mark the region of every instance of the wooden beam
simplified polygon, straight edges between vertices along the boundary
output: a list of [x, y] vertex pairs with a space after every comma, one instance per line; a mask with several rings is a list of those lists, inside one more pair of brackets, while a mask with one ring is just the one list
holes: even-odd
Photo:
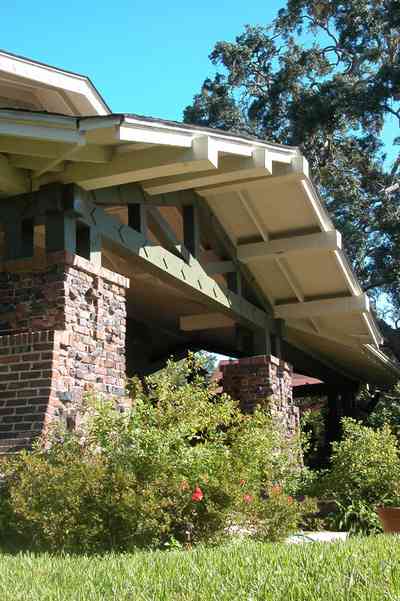
[[145, 152], [134, 152], [117, 155], [108, 163], [104, 166], [72, 164], [67, 167], [61, 178], [64, 183], [76, 183], [88, 191], [109, 186], [130, 183], [160, 177], [172, 176], [183, 172], [198, 171], [205, 171], [217, 168], [218, 162], [217, 150], [208, 137], [204, 136], [193, 140], [193, 145], [191, 149], [151, 148]]
[[153, 206], [147, 207], [148, 221], [150, 228], [161, 244], [163, 246], [175, 254], [182, 256], [187, 259], [189, 253], [177, 238], [173, 229], [157, 208]]
[[316, 336], [324, 340], [328, 340], [342, 346], [352, 348], [359, 348], [361, 344], [366, 343], [371, 341], [371, 337], [367, 336], [368, 340], [362, 342], [359, 340], [345, 334], [341, 332], [337, 332], [325, 327], [319, 329], [319, 332], [317, 332], [306, 323], [298, 323], [289, 325], [291, 329], [309, 334], [313, 336]]
[[49, 160], [45, 166], [37, 171], [33, 175], [36, 180], [45, 173], [51, 171], [52, 167], [56, 166], [61, 163], [65, 161], [70, 159], [78, 150], [86, 145], [86, 140], [83, 133], [81, 134], [79, 140], [76, 144], [72, 145], [62, 154], [54, 158]]
[[342, 247], [341, 234], [336, 230], [312, 234], [302, 235], [254, 243], [239, 245], [237, 251], [237, 258], [244, 263], [248, 263], [258, 260], [271, 260], [294, 253], [326, 252], [339, 250]]
[[227, 261], [217, 261], [204, 264], [204, 267], [208, 275], [212, 276], [216, 275], [229, 273], [234, 272], [238, 269], [233, 261], [225, 260]]
[[195, 197], [194, 191], [185, 191], [158, 195], [150, 196], [145, 194], [140, 184], [136, 183], [130, 183], [92, 190], [93, 200], [98, 204], [106, 206], [119, 205], [127, 205], [131, 203], [144, 203], [149, 206], [169, 206], [180, 207], [192, 204]]
[[[0, 153], [29, 157], [50, 159], [58, 157], [65, 153], [72, 144], [31, 139], [24, 139], [23, 142], [18, 138], [7, 136], [0, 136]], [[70, 161], [81, 162], [106, 163], [111, 160], [112, 152], [111, 148], [107, 148], [90, 144], [77, 150], [75, 154], [69, 158]]]
[[199, 195], [206, 197], [216, 196], [230, 192], [237, 192], [245, 189], [249, 191], [261, 189], [264, 195], [266, 195], [271, 187], [271, 194], [274, 187], [281, 185], [284, 183], [299, 182], [306, 176], [303, 172], [299, 172], [292, 168], [288, 169], [284, 169], [284, 173], [279, 173], [276, 175], [259, 177], [242, 181], [241, 180], [206, 186], [198, 189]]
[[29, 179], [26, 173], [11, 165], [6, 157], [0, 154], [0, 195], [14, 195], [28, 192], [30, 188]]
[[281, 305], [275, 305], [274, 310], [275, 316], [284, 320], [299, 319], [329, 315], [349, 313], [360, 313], [369, 311], [369, 301], [366, 293], [358, 296], [348, 297], [330, 298], [322, 300], [317, 300], [300, 303], [296, 303]]
[[[36, 171], [42, 169], [48, 165], [48, 159], [44, 159], [39, 157], [34, 157], [23, 155], [10, 155], [9, 160], [10, 164], [17, 168], [28, 169], [26, 170]], [[48, 170], [54, 172], [59, 172], [63, 171], [64, 167], [63, 163], [60, 163], [57, 165]]]
[[143, 235], [106, 213], [102, 208], [98, 207], [91, 202], [88, 193], [76, 186], [72, 186], [73, 205], [69, 208], [72, 212], [89, 225], [95, 225], [100, 235], [123, 254], [127, 254], [130, 258], [135, 257], [139, 260], [145, 262], [150, 273], [154, 273], [159, 278], [188, 291], [191, 297], [222, 312], [229, 314], [233, 318], [248, 324], [254, 328], [266, 328], [270, 319], [265, 312], [243, 298], [220, 285], [207, 275], [198, 262], [194, 261], [195, 265], [189, 264], [179, 257], [160, 246], [151, 244]]
[[[326, 383], [339, 384], [339, 374], [347, 381], [357, 381], [357, 376], [348, 373], [342, 366], [320, 354], [318, 355], [316, 351], [303, 343], [300, 343], [290, 335], [290, 331], [283, 341], [283, 350], [285, 354], [293, 364], [297, 364], [299, 358], [295, 356], [297, 350], [303, 355], [305, 363], [301, 369], [301, 373], [315, 377], [322, 380]], [[291, 358], [291, 352], [287, 349], [286, 344], [294, 350], [293, 360]], [[324, 373], [324, 368], [327, 368], [328, 372]]]
[[208, 313], [204, 314], [185, 316], [180, 317], [180, 329], [183, 331], [194, 331], [212, 329], [232, 327], [235, 325], [235, 321], [231, 318], [221, 313]]
[[294, 275], [285, 261], [283, 257], [279, 257], [275, 259], [277, 265], [296, 297], [299, 302], [304, 302], [304, 295], [301, 289], [300, 283], [297, 280], [296, 276]]
[[253, 151], [252, 157], [248, 158], [226, 157], [220, 161], [217, 173], [210, 172], [203, 174], [179, 175], [172, 178], [155, 180], [143, 183], [143, 187], [146, 192], [151, 195], [168, 193], [182, 190], [191, 189], [228, 182], [239, 180], [243, 180], [267, 176], [272, 174], [272, 162], [269, 151], [259, 148]]
[[260, 235], [265, 242], [269, 241], [269, 236], [258, 215], [252, 204], [247, 192], [243, 191], [238, 191], [238, 195], [243, 206], [253, 223], [256, 227]]
[[[232, 257], [236, 257], [236, 248], [226, 233], [216, 216], [211, 210], [207, 204], [203, 202], [198, 198], [197, 194], [193, 192], [194, 199], [200, 200], [197, 205], [199, 213], [202, 219], [202, 223], [206, 234], [210, 233], [209, 239], [212, 247], [216, 250], [218, 254], [225, 255]], [[249, 286], [253, 291], [255, 297], [261, 306], [264, 307], [268, 314], [272, 316], [273, 299], [266, 296], [265, 292], [260, 287], [255, 277], [245, 263], [239, 263], [238, 268], [247, 282]], [[273, 320], [271, 316], [269, 324], [273, 332]], [[189, 195], [189, 192], [184, 193]]]

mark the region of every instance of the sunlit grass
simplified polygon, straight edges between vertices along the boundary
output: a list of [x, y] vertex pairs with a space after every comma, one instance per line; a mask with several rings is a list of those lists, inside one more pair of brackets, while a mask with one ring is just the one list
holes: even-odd
[[241, 542], [213, 548], [199, 548], [189, 551], [139, 552], [135, 554], [109, 554], [103, 557], [61, 556], [22, 554], [13, 556], [6, 554], [0, 556], [0, 601], [129, 601], [193, 601], [197, 600], [286, 601], [338, 601], [342, 600], [393, 601], [400, 599], [400, 538], [387, 536], [371, 538], [355, 539], [345, 543], [288, 545]]

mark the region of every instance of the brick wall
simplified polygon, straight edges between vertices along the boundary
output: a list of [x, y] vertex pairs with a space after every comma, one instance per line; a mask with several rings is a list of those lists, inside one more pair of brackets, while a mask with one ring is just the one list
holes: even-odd
[[64, 414], [69, 405], [77, 406], [87, 390], [123, 398], [125, 379], [125, 344], [126, 310], [125, 295], [128, 282], [125, 278], [75, 255], [57, 253], [48, 256], [40, 271], [32, 271], [32, 261], [16, 261], [3, 263], [0, 268], [0, 450], [15, 450], [23, 446], [29, 446], [31, 440], [41, 432], [53, 418]]
[[13, 334], [0, 336], [0, 450], [17, 450], [29, 445], [32, 438], [42, 430], [52, 397], [52, 373], [54, 362], [54, 331], [42, 331], [40, 332]]
[[239, 401], [242, 410], [246, 413], [251, 413], [257, 404], [263, 404], [268, 403], [272, 413], [283, 426], [289, 437], [298, 431], [299, 423], [299, 409], [293, 404], [292, 387], [292, 369], [289, 364], [272, 356], [257, 356], [231, 361], [222, 361], [219, 365], [219, 369], [222, 375], [220, 382], [223, 391]]

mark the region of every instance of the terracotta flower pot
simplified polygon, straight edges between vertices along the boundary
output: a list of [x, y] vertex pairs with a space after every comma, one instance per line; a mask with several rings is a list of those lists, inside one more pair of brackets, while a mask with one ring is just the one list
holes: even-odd
[[400, 507], [380, 507], [376, 509], [385, 533], [400, 533]]

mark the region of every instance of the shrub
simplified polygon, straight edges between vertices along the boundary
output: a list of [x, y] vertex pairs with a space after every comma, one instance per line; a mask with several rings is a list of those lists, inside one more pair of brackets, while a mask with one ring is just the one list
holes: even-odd
[[[387, 391], [382, 392], [379, 400], [374, 409], [365, 419], [366, 425], [376, 428], [381, 427], [386, 424], [390, 426], [392, 431], [396, 436], [399, 441], [400, 439], [400, 384], [397, 384]], [[364, 387], [361, 394], [361, 400], [364, 405], [368, 406], [371, 402], [374, 403], [374, 398]]]
[[[218, 537], [233, 520], [255, 520], [264, 539], [279, 539], [296, 528], [302, 512], [300, 504], [287, 502], [287, 494], [294, 494], [301, 474], [298, 459], [298, 440], [288, 441], [272, 421], [266, 409], [258, 409], [253, 416], [243, 416], [235, 402], [225, 395], [215, 395], [215, 390], [206, 384], [202, 372], [190, 359], [190, 363], [173, 366], [147, 381], [146, 393], [137, 381], [131, 385], [134, 395], [132, 408], [123, 413], [116, 412], [113, 401], [89, 398], [76, 432], [66, 432], [59, 426], [53, 428], [45, 443], [38, 444], [34, 450], [9, 460], [4, 467], [5, 479], [3, 510], [10, 528], [24, 538], [31, 547], [75, 551], [127, 550], [139, 547], [194, 543]], [[266, 492], [278, 484], [282, 495], [266, 498]], [[242, 502], [245, 494], [251, 495], [254, 504]]]
[[310, 499], [299, 500], [292, 496], [285, 493], [280, 485], [275, 484], [268, 490], [264, 490], [262, 495], [250, 495], [248, 492], [243, 495], [242, 503], [246, 506], [238, 516], [238, 523], [242, 518], [242, 526], [249, 530], [254, 532], [254, 537], [260, 540], [267, 541], [277, 541], [282, 540], [289, 534], [296, 531], [308, 515], [314, 514], [317, 510], [316, 503]]
[[333, 449], [330, 468], [324, 479], [325, 493], [332, 494], [337, 503], [338, 511], [334, 519], [335, 524], [352, 532], [367, 532], [378, 531], [380, 527], [375, 510], [376, 506], [391, 500], [397, 491], [400, 478], [400, 461], [397, 440], [389, 426], [385, 425], [381, 428], [375, 429], [363, 425], [350, 418], [346, 418], [342, 420], [343, 430], [343, 438], [338, 442], [333, 443]]

